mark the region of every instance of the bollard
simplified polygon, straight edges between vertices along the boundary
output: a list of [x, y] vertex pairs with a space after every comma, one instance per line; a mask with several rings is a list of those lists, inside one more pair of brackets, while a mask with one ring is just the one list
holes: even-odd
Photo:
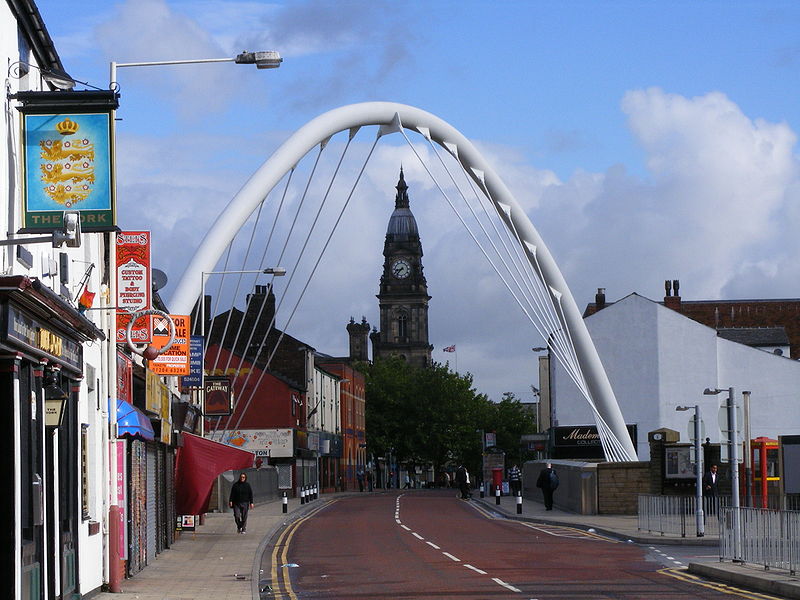
[[501, 501], [500, 502], [501, 491], [499, 486], [496, 486], [495, 490], [496, 504], [496, 505], [500, 505]]
[[318, 486], [316, 485], [314, 485], [313, 490], [313, 499], [316, 500], [318, 499]]
[[483, 482], [481, 482], [480, 487], [480, 498], [484, 498], [485, 496], [484, 486]]
[[300, 496], [301, 501], [301, 505], [306, 503], [306, 496], [305, 487], [301, 487]]
[[522, 513], [522, 497], [521, 492], [517, 492], [516, 505], [516, 514], [521, 515]]
[[284, 514], [287, 513], [288, 509], [288, 498], [286, 492], [283, 492], [282, 501], [282, 511]]

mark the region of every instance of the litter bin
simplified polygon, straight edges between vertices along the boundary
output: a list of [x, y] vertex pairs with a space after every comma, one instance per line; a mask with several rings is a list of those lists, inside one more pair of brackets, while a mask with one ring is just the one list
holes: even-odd
[[492, 491], [495, 492], [499, 489], [502, 490], [503, 473], [503, 469], [499, 467], [493, 467], [492, 470]]

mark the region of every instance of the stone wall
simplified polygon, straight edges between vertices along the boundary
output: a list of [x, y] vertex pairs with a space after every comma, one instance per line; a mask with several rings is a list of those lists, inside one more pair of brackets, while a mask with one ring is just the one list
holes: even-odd
[[630, 462], [626, 463], [598, 463], [597, 469], [598, 514], [637, 514], [638, 506], [638, 495], [649, 493], [651, 488], [650, 473], [650, 462]]

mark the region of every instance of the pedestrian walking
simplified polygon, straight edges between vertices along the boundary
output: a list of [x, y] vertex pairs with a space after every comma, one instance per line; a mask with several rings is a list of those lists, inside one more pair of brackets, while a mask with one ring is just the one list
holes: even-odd
[[239, 475], [239, 480], [233, 484], [229, 498], [229, 506], [233, 508], [234, 516], [237, 527], [237, 532], [241, 534], [246, 533], [247, 520], [249, 509], [253, 507], [253, 494], [251, 486], [247, 481], [247, 474], [243, 472]]
[[513, 463], [513, 466], [509, 469], [508, 474], [509, 482], [512, 493], [515, 496], [519, 495], [521, 491], [521, 472], [517, 465]]
[[359, 493], [364, 491], [364, 481], [365, 475], [363, 470], [359, 469], [357, 472], [357, 480], [359, 489]]
[[372, 472], [367, 470], [366, 474], [367, 488], [369, 492], [373, 492], [373, 479]]
[[547, 463], [546, 468], [541, 471], [537, 480], [536, 486], [540, 488], [542, 491], [544, 498], [545, 509], [549, 511], [553, 509], [553, 494], [559, 484], [558, 476], [551, 463]]
[[450, 488], [450, 475], [446, 470], [443, 474], [443, 480], [445, 489], [446, 488]]
[[466, 500], [471, 497], [470, 488], [470, 480], [468, 470], [461, 464], [456, 471], [455, 476], [455, 480], [461, 492], [461, 498]]

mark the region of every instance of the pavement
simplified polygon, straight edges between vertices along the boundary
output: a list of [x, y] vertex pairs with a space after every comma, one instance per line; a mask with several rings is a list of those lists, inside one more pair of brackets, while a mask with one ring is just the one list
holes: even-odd
[[[232, 513], [208, 513], [196, 532], [181, 532], [172, 547], [158, 555], [153, 562], [132, 578], [123, 580], [120, 593], [101, 592], [90, 597], [101, 600], [118, 600], [128, 598], [142, 600], [258, 600], [261, 562], [273, 536], [284, 526], [337, 497], [357, 494], [357, 492], [322, 494], [317, 500], [302, 504], [299, 499], [289, 498], [285, 515], [281, 500], [258, 504], [249, 512], [247, 534], [237, 534]], [[560, 510], [546, 511], [541, 503], [525, 500], [518, 515], [516, 497], [502, 496], [498, 505], [495, 497], [480, 498], [476, 491], [472, 501], [507, 518], [579, 528], [614, 538], [646, 545], [674, 544], [718, 547], [718, 537], [684, 538], [677, 535], [656, 535], [638, 531], [636, 515], [579, 515]], [[800, 577], [790, 576], [788, 572], [768, 571], [759, 566], [710, 561], [689, 564], [688, 571], [703, 578], [762, 593], [800, 600]]]

